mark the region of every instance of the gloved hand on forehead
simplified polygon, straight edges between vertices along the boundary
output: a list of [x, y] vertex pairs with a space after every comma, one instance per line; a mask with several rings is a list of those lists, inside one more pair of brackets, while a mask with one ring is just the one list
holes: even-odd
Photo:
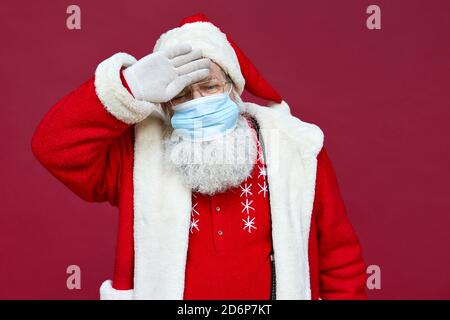
[[125, 69], [123, 74], [133, 94], [136, 99], [156, 103], [160, 103], [167, 102], [173, 98], [187, 86], [206, 78], [209, 74], [210, 60], [206, 58], [202, 58], [202, 53], [200, 49], [193, 50], [189, 44], [179, 44], [167, 50], [153, 53], [144, 57], [131, 66]]

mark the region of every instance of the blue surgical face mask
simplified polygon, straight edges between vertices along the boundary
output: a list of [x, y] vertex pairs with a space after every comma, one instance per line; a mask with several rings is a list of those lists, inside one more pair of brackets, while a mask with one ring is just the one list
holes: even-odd
[[229, 91], [221, 94], [216, 94], [191, 100], [175, 106], [174, 110], [174, 114], [171, 119], [172, 126], [181, 137], [191, 140], [206, 141], [212, 140], [234, 130], [238, 119], [239, 109], [237, 105], [229, 96]]

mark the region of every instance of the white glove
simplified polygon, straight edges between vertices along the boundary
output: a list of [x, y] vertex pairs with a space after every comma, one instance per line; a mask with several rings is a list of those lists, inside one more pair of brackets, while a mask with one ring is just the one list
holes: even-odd
[[133, 94], [136, 99], [156, 103], [161, 103], [169, 101], [173, 98], [187, 86], [206, 78], [209, 74], [210, 59], [202, 58], [202, 54], [201, 50], [192, 50], [191, 46], [187, 44], [179, 44], [167, 50], [153, 53], [144, 57], [134, 64], [124, 70], [123, 74]]

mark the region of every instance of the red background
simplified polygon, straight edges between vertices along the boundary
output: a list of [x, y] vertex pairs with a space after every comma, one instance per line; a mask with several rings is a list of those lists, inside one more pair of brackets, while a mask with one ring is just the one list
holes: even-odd
[[[118, 51], [124, 51], [139, 57], [149, 53], [160, 34], [176, 25], [184, 16], [203, 11], [231, 36], [290, 104], [294, 114], [306, 121], [318, 124], [325, 133], [325, 143], [335, 167], [348, 212], [362, 243], [366, 263], [380, 265], [382, 273], [382, 289], [368, 291], [372, 299], [450, 299], [450, 249], [448, 185], [450, 152], [448, 147], [450, 104], [450, 1], [272, 1], [88, 1], [75, 1], [82, 11], [82, 29], [71, 31], [66, 28], [66, 7], [74, 3], [66, 1], [2, 1], [0, 6], [1, 60], [0, 86], [2, 90], [0, 138], [1, 148], [0, 299], [97, 299], [100, 283], [112, 275], [117, 217], [117, 210], [105, 204], [89, 204], [80, 200], [41, 167], [32, 155], [30, 144], [32, 134], [39, 121], [53, 104], [93, 74], [98, 63]], [[367, 30], [365, 9], [371, 4], [380, 5], [382, 12], [382, 30]], [[82, 272], [82, 290], [66, 289], [66, 267], [71, 264], [80, 265]]]

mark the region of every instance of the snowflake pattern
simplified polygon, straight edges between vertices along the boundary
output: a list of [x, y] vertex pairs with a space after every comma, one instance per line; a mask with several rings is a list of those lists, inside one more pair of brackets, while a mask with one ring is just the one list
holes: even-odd
[[254, 194], [251, 192], [251, 188], [252, 184], [251, 184], [247, 186], [247, 184], [246, 182], [243, 188], [242, 184], [240, 187], [242, 191], [240, 195], [241, 198], [244, 193], [246, 197], [249, 195], [250, 195]]
[[193, 214], [199, 215], [199, 213], [196, 209], [196, 205], [197, 207], [198, 203], [196, 203], [192, 206], [191, 211], [191, 216], [195, 215]]
[[193, 233], [195, 228], [198, 232], [199, 230], [198, 224], [199, 222], [198, 218], [197, 220], [195, 220], [197, 219], [192, 219], [190, 225], [190, 232]]
[[[196, 231], [200, 231], [199, 228], [199, 218], [200, 214], [197, 210], [196, 208], [198, 204], [198, 202], [196, 202], [192, 205], [191, 210], [191, 214], [190, 231], [192, 235], [196, 229]], [[192, 194], [194, 199], [198, 198], [196, 197], [198, 196], [193, 193]], [[195, 219], [196, 218], [198, 219]]]
[[243, 219], [242, 220], [244, 223], [243, 231], [244, 230], [248, 228], [248, 232], [251, 233], [252, 231], [252, 227], [253, 229], [257, 229], [257, 227], [253, 224], [255, 224], [254, 219], [255, 221], [255, 217], [253, 217], [250, 221], [250, 216], [247, 216], [247, 220]]
[[256, 210], [250, 205], [253, 203], [253, 200], [249, 201], [248, 197], [245, 202], [246, 203], [241, 202], [241, 203], [243, 206], [243, 208], [241, 212], [242, 214], [245, 210], [248, 216], [250, 213], [249, 209], [250, 210], [254, 210], [252, 211]]
[[261, 176], [265, 177], [266, 175], [266, 167], [265, 169], [264, 165], [262, 166], [258, 166], [259, 171], [258, 178]]
[[266, 196], [267, 191], [268, 193], [268, 187], [266, 183], [266, 181], [264, 181], [263, 184], [264, 185], [262, 185], [258, 183], [259, 188], [260, 186], [260, 191], [259, 189], [258, 193], [259, 195], [262, 191], [264, 199]]
[[261, 163], [264, 163], [263, 154], [259, 143], [259, 141], [257, 145], [258, 149], [258, 154], [257, 161]]
[[266, 183], [266, 177], [267, 173], [262, 149], [258, 140], [257, 143], [257, 157], [255, 166], [251, 173], [247, 177], [240, 187], [241, 191], [240, 198], [245, 197], [245, 201], [241, 201], [242, 207], [241, 213], [246, 213], [247, 215], [246, 219], [242, 219], [243, 223], [243, 230], [249, 231], [247, 232], [252, 234], [252, 231], [257, 229], [255, 221], [257, 217], [253, 216], [256, 212], [255, 208], [252, 205], [256, 199], [254, 197], [253, 199], [255, 190], [251, 190], [252, 185], [258, 185], [259, 189], [256, 195], [262, 195], [265, 199], [268, 192], [268, 186]]

